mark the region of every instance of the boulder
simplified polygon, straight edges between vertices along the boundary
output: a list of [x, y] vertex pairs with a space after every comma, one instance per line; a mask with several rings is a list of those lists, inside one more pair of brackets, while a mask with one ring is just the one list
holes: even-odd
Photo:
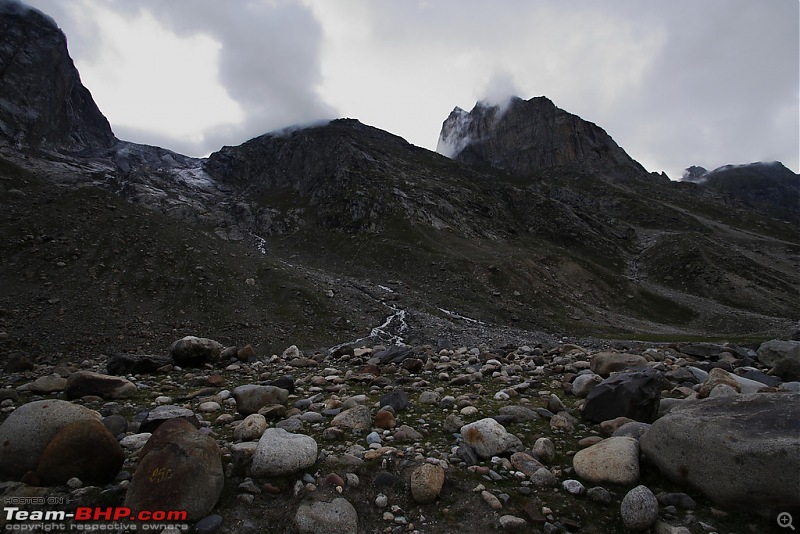
[[625, 417], [642, 422], [652, 422], [658, 411], [661, 391], [662, 377], [657, 371], [648, 370], [617, 374], [605, 380], [593, 388], [587, 397], [583, 407], [582, 414], [586, 420], [597, 423], [619, 417]]
[[221, 352], [224, 348], [221, 344], [211, 339], [192, 336], [187, 336], [174, 342], [170, 348], [170, 353], [176, 364], [182, 366], [201, 366], [208, 362], [214, 362], [218, 360]]
[[124, 375], [152, 373], [165, 366], [173, 364], [172, 356], [136, 354], [119, 353], [110, 357], [106, 363], [106, 368], [109, 374], [114, 375]]
[[125, 459], [125, 454], [114, 436], [101, 421], [94, 420], [77, 420], [66, 425], [58, 431], [42, 453], [36, 472], [39, 479], [45, 485], [65, 484], [70, 478], [75, 477], [88, 484], [105, 484], [111, 482], [119, 472]]
[[414, 470], [411, 476], [410, 483], [411, 494], [415, 502], [422, 504], [432, 503], [438, 496], [443, 486], [445, 479], [445, 474], [444, 470], [441, 466], [427, 463]]
[[800, 380], [800, 341], [792, 340], [785, 341], [775, 339], [761, 344], [757, 352], [758, 360], [766, 366], [771, 368], [775, 374], [779, 376], [786, 381], [791, 381]]
[[643, 485], [640, 485], [630, 490], [623, 499], [620, 509], [621, 518], [626, 528], [636, 531], [648, 530], [658, 519], [659, 505], [657, 499], [650, 489]]
[[115, 376], [103, 375], [90, 371], [78, 371], [70, 375], [67, 380], [65, 390], [66, 397], [69, 399], [75, 399], [90, 395], [98, 396], [108, 400], [128, 398], [134, 395], [137, 391], [137, 386], [127, 379]]
[[288, 398], [289, 394], [288, 390], [274, 386], [268, 385], [259, 385], [247, 384], [235, 388], [231, 393], [236, 402], [239, 413], [246, 416], [257, 412], [264, 407], [270, 405], [284, 404]]
[[656, 421], [640, 440], [642, 453], [666, 475], [676, 483], [693, 487], [721, 505], [773, 508], [780, 506], [800, 506], [800, 494], [786, 490], [797, 486], [797, 475], [800, 471], [800, 393], [757, 393], [699, 400], [680, 406]]
[[61, 400], [42, 400], [23, 404], [9, 414], [8, 418], [0, 426], [0, 474], [17, 479], [27, 472], [37, 468], [42, 454], [50, 442], [60, 429], [75, 421], [100, 421], [100, 415], [93, 410]]
[[216, 505], [224, 485], [224, 474], [219, 449], [214, 439], [197, 431], [191, 423], [181, 419], [172, 419], [164, 423], [156, 430], [140, 453], [140, 461], [127, 490], [124, 505], [136, 512], [143, 510], [186, 510], [189, 521], [197, 521], [208, 515]]
[[317, 443], [312, 437], [300, 434], [294, 434], [280, 428], [269, 428], [262, 435], [259, 441], [252, 461], [251, 472], [254, 477], [265, 477], [295, 473], [316, 464], [318, 450]]
[[413, 355], [413, 351], [412, 347], [404, 345], [394, 345], [386, 349], [373, 354], [373, 359], [377, 360], [378, 363], [383, 364], [393, 363], [397, 364], [401, 363], [404, 359]]
[[465, 443], [471, 447], [479, 457], [486, 459], [512, 450], [521, 449], [522, 445], [519, 439], [512, 434], [508, 433], [504, 426], [491, 418], [484, 418], [473, 423], [467, 424], [460, 429], [460, 433], [464, 439]]
[[602, 352], [594, 355], [590, 362], [590, 367], [591, 371], [604, 378], [608, 378], [612, 372], [616, 372], [631, 368], [646, 366], [647, 360], [643, 357], [639, 355], [618, 353], [614, 352]]
[[640, 475], [639, 454], [639, 442], [631, 437], [612, 437], [603, 440], [596, 444], [577, 452], [573, 459], [573, 466], [577, 475], [581, 478], [596, 484], [611, 483], [615, 484], [628, 485], [637, 483]]
[[62, 391], [65, 389], [67, 381], [66, 379], [56, 374], [52, 374], [37, 378], [34, 382], [19, 387], [16, 391], [28, 391], [39, 394], [47, 394]]
[[304, 504], [299, 507], [295, 515], [295, 521], [298, 531], [303, 534], [316, 534], [320, 533], [333, 534], [358, 534], [358, 515], [352, 504], [341, 496], [329, 502], [320, 501], [312, 504]]

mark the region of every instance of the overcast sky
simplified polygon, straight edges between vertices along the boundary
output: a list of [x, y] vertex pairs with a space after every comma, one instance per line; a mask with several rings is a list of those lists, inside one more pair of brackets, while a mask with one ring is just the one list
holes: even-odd
[[665, 171], [675, 180], [689, 164], [712, 168], [731, 163], [779, 160], [797, 173], [800, 147], [800, 10], [798, 0], [441, 0], [69, 0], [25, 0], [54, 17], [67, 36], [70, 52], [86, 84], [119, 138], [160, 146], [198, 157], [277, 128], [337, 117], [351, 117], [401, 136], [419, 146], [435, 149], [441, 124], [455, 106], [470, 110], [477, 100], [487, 97], [497, 100], [513, 94], [526, 99], [544, 94], [560, 107], [604, 128], [628, 153], [651, 171]]

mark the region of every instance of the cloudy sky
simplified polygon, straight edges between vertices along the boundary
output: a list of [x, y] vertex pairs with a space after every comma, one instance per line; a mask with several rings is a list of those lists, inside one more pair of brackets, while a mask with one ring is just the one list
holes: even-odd
[[675, 180], [689, 164], [714, 168], [723, 164], [779, 160], [798, 173], [800, 137], [800, 3], [796, 0], [429, 0], [72, 0], [25, 0], [54, 17], [67, 36], [70, 52], [86, 85], [121, 139], [163, 146], [188, 155], [203, 156], [226, 144], [234, 145], [273, 129], [337, 117], [351, 117], [401, 136], [419, 146], [435, 149], [442, 121], [456, 105], [468, 110], [481, 98], [549, 96], [556, 105], [603, 127], [627, 152], [651, 171], [665, 171]]

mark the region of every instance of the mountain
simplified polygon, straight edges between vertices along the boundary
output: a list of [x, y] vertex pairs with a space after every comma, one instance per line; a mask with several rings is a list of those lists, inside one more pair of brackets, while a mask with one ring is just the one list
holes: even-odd
[[96, 105], [89, 91], [82, 85], [78, 72], [69, 56], [65, 37], [51, 18], [14, 0], [3, 0], [0, 4], [0, 74], [3, 90], [0, 100], [0, 138], [10, 145], [20, 148], [32, 147], [68, 151], [110, 147], [116, 140], [109, 124]]
[[800, 225], [800, 177], [779, 162], [758, 162], [742, 165], [726, 165], [708, 172], [701, 167], [689, 167], [682, 180], [696, 183], [705, 188], [725, 196], [728, 202], [738, 202], [771, 217]]
[[478, 102], [469, 113], [457, 106], [442, 124], [437, 151], [458, 161], [473, 165], [487, 165], [522, 175], [552, 166], [568, 166], [574, 169], [616, 176], [642, 177], [647, 175], [645, 169], [625, 153], [603, 129], [559, 108], [547, 97], [537, 97], [526, 101], [514, 96], [503, 106]]
[[[770, 336], [793, 331], [800, 313], [800, 239], [795, 228], [696, 184], [671, 182], [648, 173], [597, 126], [558, 108], [546, 98], [513, 99], [503, 108], [478, 103], [470, 113], [456, 110], [445, 122], [439, 147], [450, 147], [448, 157], [410, 144], [400, 137], [350, 119], [268, 133], [236, 146], [223, 147], [206, 159], [190, 158], [164, 149], [117, 140], [82, 84], [66, 51], [65, 37], [48, 17], [5, 0], [2, 5], [4, 75], [0, 79], [3, 133], [0, 137], [0, 226], [10, 238], [0, 243], [0, 328], [12, 338], [2, 349], [11, 355], [38, 351], [125, 350], [143, 351], [180, 335], [208, 335], [229, 344], [255, 343], [260, 351], [282, 351], [288, 341], [310, 347], [329, 347], [363, 338], [385, 342], [439, 343], [448, 341], [502, 344], [552, 336]], [[45, 70], [61, 73], [64, 90], [52, 91]]]

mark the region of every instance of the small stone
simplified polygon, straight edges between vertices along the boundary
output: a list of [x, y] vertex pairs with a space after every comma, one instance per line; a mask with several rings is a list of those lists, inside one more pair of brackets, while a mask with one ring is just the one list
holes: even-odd
[[196, 534], [212, 534], [217, 531], [222, 524], [223, 520], [222, 516], [216, 515], [209, 515], [198, 521], [194, 528]]
[[484, 489], [481, 493], [481, 497], [492, 509], [497, 510], [502, 510], [502, 505], [500, 501], [496, 496], [489, 492]]
[[432, 391], [426, 391], [420, 394], [419, 402], [422, 404], [429, 404], [434, 405], [440, 403], [440, 396], [438, 392]]
[[410, 483], [412, 496], [417, 503], [426, 504], [434, 501], [438, 496], [443, 486], [445, 479], [445, 474], [444, 470], [441, 466], [427, 463], [414, 470], [412, 474]]
[[358, 515], [352, 504], [342, 497], [338, 497], [329, 502], [316, 502], [312, 504], [302, 504], [298, 509], [295, 516], [295, 522], [300, 533], [307, 534], [329, 533], [342, 534], [356, 534], [358, 530]]
[[549, 438], [543, 437], [536, 440], [533, 447], [533, 452], [540, 461], [546, 463], [551, 463], [555, 458], [556, 453], [555, 446]]
[[604, 504], [610, 504], [612, 501], [612, 496], [609, 491], [602, 487], [598, 486], [591, 488], [587, 490], [587, 495], [590, 500]]
[[512, 530], [524, 528], [527, 526], [527, 522], [522, 518], [517, 517], [512, 515], [502, 515], [499, 520], [501, 527], [508, 530]]
[[395, 415], [388, 411], [382, 410], [376, 413], [374, 420], [374, 424], [377, 428], [386, 429], [390, 429], [395, 427]]
[[650, 489], [645, 486], [641, 485], [634, 488], [627, 493], [621, 502], [620, 512], [624, 525], [631, 530], [645, 530], [652, 526], [658, 518], [659, 507], [657, 499]]
[[387, 496], [383, 494], [379, 494], [375, 500], [375, 506], [381, 509], [384, 508], [388, 505], [388, 500]]
[[581, 495], [585, 492], [585, 488], [582, 483], [576, 480], [569, 479], [562, 482], [562, 487], [569, 493], [573, 495]]
[[259, 439], [267, 428], [267, 422], [264, 416], [260, 414], [249, 414], [242, 422], [238, 424], [234, 430], [234, 438], [238, 441], [253, 441]]
[[331, 423], [334, 426], [341, 428], [345, 430], [358, 431], [368, 430], [371, 425], [372, 419], [369, 408], [363, 405], [359, 405], [342, 412], [335, 416]]
[[574, 395], [580, 398], [585, 398], [594, 387], [602, 381], [602, 376], [592, 373], [587, 374], [583, 374], [576, 377], [572, 383], [571, 388], [573, 395]]
[[207, 401], [209, 402], [204, 402], [199, 405], [198, 411], [204, 413], [211, 413], [216, 412], [221, 410], [221, 407], [219, 403], [212, 401]]
[[537, 487], [552, 487], [556, 486], [558, 482], [558, 478], [548, 469], [543, 467], [537, 470], [530, 478], [533, 485]]

